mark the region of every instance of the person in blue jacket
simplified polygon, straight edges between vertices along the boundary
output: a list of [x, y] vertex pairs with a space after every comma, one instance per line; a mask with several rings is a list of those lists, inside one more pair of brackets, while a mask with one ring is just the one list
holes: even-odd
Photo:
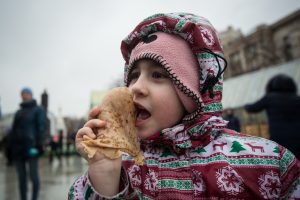
[[40, 185], [38, 169], [38, 156], [42, 153], [43, 145], [43, 141], [44, 135], [46, 131], [46, 114], [43, 108], [37, 105], [36, 99], [33, 99], [33, 94], [31, 88], [23, 88], [21, 91], [22, 103], [20, 104], [20, 108], [15, 114], [10, 137], [10, 143], [12, 151], [13, 158], [17, 171], [19, 183], [20, 199], [25, 200], [27, 199], [27, 163], [29, 166], [29, 171], [30, 179], [32, 182], [32, 200], [38, 199], [38, 194]]

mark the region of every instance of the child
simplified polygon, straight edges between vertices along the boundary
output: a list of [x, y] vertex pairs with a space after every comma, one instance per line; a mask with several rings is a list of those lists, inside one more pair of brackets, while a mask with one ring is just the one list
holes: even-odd
[[[140, 23], [122, 43], [121, 48], [125, 62], [125, 83], [133, 93], [135, 104], [138, 110], [136, 122], [136, 126], [145, 158], [144, 166], [135, 165], [133, 159], [125, 154], [122, 159], [109, 160], [99, 153], [92, 159], [88, 159], [81, 144], [83, 134], [95, 139], [93, 129], [104, 127], [106, 122], [98, 119], [91, 119], [78, 131], [76, 138], [76, 147], [79, 153], [88, 160], [89, 167], [88, 172], [76, 180], [69, 192], [69, 199], [217, 199], [221, 198], [236, 199], [261, 199], [300, 198], [300, 175], [299, 162], [291, 152], [276, 143], [266, 139], [239, 134], [226, 128], [226, 122], [221, 118], [222, 110], [221, 100], [222, 94], [222, 74], [226, 67], [226, 62], [223, 56], [222, 49], [215, 30], [207, 20], [192, 14], [180, 13], [158, 14], [149, 17]], [[90, 118], [97, 116], [101, 110], [93, 109], [90, 114]]]

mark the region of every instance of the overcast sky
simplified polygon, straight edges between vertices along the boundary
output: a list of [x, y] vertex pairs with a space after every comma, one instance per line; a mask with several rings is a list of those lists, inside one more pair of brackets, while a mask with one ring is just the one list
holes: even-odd
[[160, 12], [190, 12], [208, 18], [218, 31], [223, 31], [230, 25], [246, 34], [254, 30], [257, 25], [264, 23], [271, 24], [300, 8], [300, 0], [294, 0], [211, 0], [207, 1], [199, 0], [190, 1], [174, 0], [124, 0], [91, 0], [87, 1], [81, 0], [0, 0], [0, 93], [2, 113], [16, 112], [20, 102], [20, 91], [22, 87], [27, 86], [33, 89], [35, 98], [40, 102], [40, 95], [45, 88], [49, 94], [49, 109], [57, 114], [60, 107], [63, 115], [80, 117], [88, 111], [91, 91], [96, 90], [105, 90], [123, 75], [123, 59], [120, 52], [120, 42], [134, 27], [138, 22], [152, 14]]

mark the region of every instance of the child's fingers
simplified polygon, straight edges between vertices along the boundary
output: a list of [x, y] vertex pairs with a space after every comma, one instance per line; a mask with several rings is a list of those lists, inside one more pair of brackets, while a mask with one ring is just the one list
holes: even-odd
[[86, 135], [83, 135], [83, 140], [85, 141], [86, 140], [90, 140], [95, 138], [92, 138]]
[[86, 136], [92, 139], [95, 139], [96, 137], [96, 136], [92, 129], [88, 127], [84, 127], [80, 129], [79, 130], [76, 135], [76, 138], [82, 140], [84, 136]]
[[97, 117], [100, 113], [101, 111], [99, 107], [98, 106], [93, 108], [92, 108], [89, 114], [89, 119], [93, 119]]
[[98, 128], [102, 128], [105, 127], [106, 123], [105, 121], [98, 119], [93, 119], [89, 120], [89, 121], [85, 123], [84, 127], [88, 127], [92, 129]]

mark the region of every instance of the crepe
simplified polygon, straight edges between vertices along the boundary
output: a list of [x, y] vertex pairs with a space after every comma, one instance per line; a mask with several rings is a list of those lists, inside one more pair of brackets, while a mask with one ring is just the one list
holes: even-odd
[[135, 125], [136, 116], [136, 112], [134, 104], [132, 95], [127, 87], [119, 87], [111, 90], [103, 99], [101, 105], [100, 103], [101, 112], [98, 117], [100, 119], [106, 121], [106, 126], [97, 130], [97, 139], [92, 139], [86, 136], [84, 137], [82, 142], [84, 149], [87, 153], [89, 158], [91, 158], [95, 155], [96, 151], [103, 153], [107, 158], [112, 159], [120, 158], [123, 152], [127, 153], [133, 157], [136, 164], [142, 165], [144, 161], [143, 155], [140, 149], [140, 145], [138, 140], [137, 133]]

